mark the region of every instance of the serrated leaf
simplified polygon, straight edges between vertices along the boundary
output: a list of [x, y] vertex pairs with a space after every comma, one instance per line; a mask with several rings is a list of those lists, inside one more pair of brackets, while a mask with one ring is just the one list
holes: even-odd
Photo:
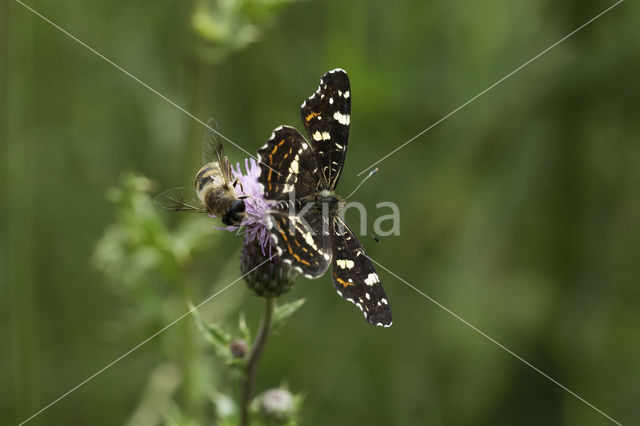
[[249, 344], [250, 346], [252, 341], [251, 336], [251, 332], [247, 324], [245, 316], [243, 312], [241, 312], [239, 316], [239, 330], [243, 340]]
[[305, 303], [305, 299], [302, 298], [297, 300], [280, 305], [275, 307], [273, 316], [272, 329], [274, 330], [281, 326], [286, 320], [290, 317]]
[[230, 350], [230, 343], [233, 338], [219, 326], [214, 324], [209, 323], [203, 319], [198, 310], [194, 309], [192, 312], [196, 325], [203, 335], [206, 341], [211, 344], [216, 354], [217, 355], [226, 361], [233, 359], [233, 356]]

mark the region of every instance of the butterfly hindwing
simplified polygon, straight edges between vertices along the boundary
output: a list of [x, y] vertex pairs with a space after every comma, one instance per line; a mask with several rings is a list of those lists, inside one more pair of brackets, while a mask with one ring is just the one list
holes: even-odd
[[333, 255], [333, 271], [332, 276], [335, 289], [341, 297], [355, 304], [363, 313], [370, 324], [387, 327], [392, 324], [391, 310], [386, 295], [371, 261], [367, 255], [361, 243], [340, 216], [335, 216], [333, 220], [333, 233], [332, 237]]
[[341, 69], [334, 69], [324, 74], [321, 78], [320, 84], [316, 92], [303, 103], [301, 110], [302, 121], [322, 171], [324, 182], [328, 188], [332, 189], [336, 187], [341, 174], [346, 154], [349, 135], [351, 102], [350, 85], [347, 73]]
[[264, 198], [272, 200], [283, 200], [288, 198], [290, 192], [295, 191], [295, 197], [299, 198], [314, 194], [318, 189], [320, 178], [317, 160], [310, 146], [297, 129], [287, 126], [281, 126], [275, 129], [267, 143], [257, 151], [261, 170], [258, 180], [264, 187]]
[[275, 205], [270, 212], [268, 220], [272, 240], [282, 260], [293, 267], [308, 278], [318, 278], [328, 269], [331, 259], [331, 243], [327, 220], [323, 219], [322, 215], [313, 210], [316, 206], [308, 205], [306, 210], [297, 202], [292, 204], [288, 201], [284, 201]]

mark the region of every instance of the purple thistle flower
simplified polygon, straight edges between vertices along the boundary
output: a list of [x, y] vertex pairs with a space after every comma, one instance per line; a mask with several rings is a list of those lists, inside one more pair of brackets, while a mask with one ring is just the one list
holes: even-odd
[[[268, 229], [265, 224], [265, 216], [268, 210], [274, 203], [263, 198], [263, 191], [261, 186], [258, 182], [258, 178], [260, 174], [260, 167], [254, 159], [244, 159], [246, 174], [243, 173], [240, 163], [237, 163], [236, 167], [231, 166], [234, 176], [238, 179], [239, 183], [236, 187], [237, 194], [246, 196], [245, 203], [247, 216], [241, 227], [239, 233], [245, 236], [245, 240], [251, 241], [256, 240], [259, 242], [263, 255], [271, 254], [271, 243]], [[237, 231], [239, 226], [218, 227], [214, 226], [215, 229], [227, 231]]]
[[[239, 182], [236, 189], [240, 195], [246, 195], [245, 202], [247, 216], [241, 227], [239, 234], [244, 236], [241, 258], [241, 271], [246, 274], [245, 279], [250, 289], [259, 295], [265, 297], [277, 297], [291, 288], [297, 274], [289, 265], [283, 263], [278, 256], [272, 257], [271, 237], [265, 222], [268, 210], [274, 203], [264, 198], [263, 189], [258, 180], [260, 173], [260, 167], [254, 159], [244, 159], [245, 173], [244, 174], [239, 162], [234, 169], [232, 166], [232, 172]], [[219, 229], [230, 231], [238, 230], [238, 227], [233, 226]], [[270, 257], [270, 261], [264, 262]]]

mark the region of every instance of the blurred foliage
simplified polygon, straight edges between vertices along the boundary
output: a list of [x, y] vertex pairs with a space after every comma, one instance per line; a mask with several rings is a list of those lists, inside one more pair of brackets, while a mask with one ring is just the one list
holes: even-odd
[[262, 35], [263, 27], [270, 24], [279, 11], [285, 6], [297, 0], [195, 0], [195, 10], [191, 18], [191, 23], [198, 40], [196, 51], [199, 58], [206, 62], [215, 64], [223, 61], [231, 53], [242, 49], [259, 40]]
[[[116, 222], [109, 227], [97, 244], [93, 259], [95, 265], [109, 277], [116, 291], [136, 309], [121, 318], [121, 325], [111, 333], [123, 336], [128, 332], [137, 337], [146, 333], [155, 337], [155, 330], [162, 330], [183, 316], [186, 309], [184, 300], [174, 296], [182, 291], [188, 298], [191, 276], [190, 271], [196, 263], [206, 261], [206, 253], [216, 245], [213, 228], [205, 223], [207, 219], [181, 221], [172, 229], [167, 228], [157, 206], [152, 203], [149, 192], [154, 186], [150, 180], [142, 176], [129, 173], [123, 176], [121, 185], [107, 190], [107, 197], [116, 207]], [[244, 315], [240, 314], [237, 329], [228, 331], [220, 325], [208, 322], [189, 301], [188, 307], [202, 338], [208, 345], [217, 358], [219, 365], [208, 359], [206, 348], [193, 336], [185, 318], [181, 336], [159, 334], [162, 343], [158, 346], [165, 362], [152, 370], [138, 406], [129, 420], [128, 425], [171, 424], [183, 425], [209, 423], [213, 420], [209, 403], [213, 404], [217, 424], [237, 424], [237, 402], [233, 398], [244, 376], [246, 349], [238, 350], [240, 346], [252, 347], [252, 335]], [[277, 330], [305, 301], [301, 299], [276, 306], [273, 316], [272, 329]], [[266, 424], [283, 424], [280, 417], [275, 420], [256, 409], [253, 414], [265, 419]], [[300, 409], [300, 403], [293, 404], [293, 395], [291, 406], [286, 416], [289, 420]], [[214, 369], [220, 375], [212, 378]], [[203, 378], [212, 379], [208, 384]]]
[[[640, 140], [637, 29], [640, 5], [626, 1], [381, 163], [380, 173], [356, 193], [365, 206], [392, 200], [401, 208], [401, 235], [365, 245], [372, 257], [624, 424], [640, 424], [640, 373], [640, 272], [638, 257], [640, 250]], [[190, 185], [200, 160], [201, 125], [94, 55], [15, 2], [0, 2], [0, 142], [2, 155], [0, 216], [2, 220], [0, 309], [8, 314], [0, 329], [7, 348], [0, 353], [0, 422], [17, 424], [185, 312], [189, 302], [197, 303], [238, 277], [239, 238], [210, 230], [210, 218], [161, 216], [150, 203], [148, 177], [157, 182], [153, 191]], [[280, 123], [300, 127], [299, 105], [316, 87], [320, 74], [334, 67], [346, 68], [351, 78], [353, 99], [349, 153], [339, 192], [346, 195], [359, 181], [359, 172], [612, 4], [605, 1], [355, 1], [325, 0], [298, 2], [257, 17], [246, 11], [248, 2], [209, 3], [164, 1], [123, 3], [37, 0], [28, 4], [204, 121], [214, 115], [224, 134], [252, 153]], [[292, 389], [305, 392], [302, 424], [532, 424], [607, 424], [605, 418], [393, 278], [379, 270], [394, 313], [394, 326], [385, 331], [368, 326], [355, 308], [335, 295], [329, 276], [315, 281], [300, 279], [283, 302], [305, 298], [308, 302], [269, 343], [260, 370], [258, 392], [288, 381]], [[39, 415], [31, 424], [202, 424], [214, 408], [231, 416], [236, 397], [217, 391], [230, 389], [228, 370], [191, 319], [184, 319]], [[241, 310], [256, 325], [260, 302], [238, 284], [199, 309], [207, 324], [222, 324], [233, 338]], [[227, 155], [239, 162], [245, 155], [227, 143]], [[207, 31], [218, 35], [226, 44], [206, 38]], [[124, 170], [136, 171], [118, 184]]]

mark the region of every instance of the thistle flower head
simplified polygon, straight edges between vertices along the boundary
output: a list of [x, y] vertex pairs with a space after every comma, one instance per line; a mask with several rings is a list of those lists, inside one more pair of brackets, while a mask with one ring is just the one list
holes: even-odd
[[[257, 240], [261, 246], [264, 256], [270, 251], [270, 245], [269, 232], [264, 222], [265, 215], [273, 203], [263, 198], [262, 188], [258, 182], [258, 178], [260, 174], [260, 167], [254, 159], [245, 159], [244, 165], [245, 169], [244, 174], [240, 163], [237, 163], [235, 167], [231, 166], [232, 172], [239, 183], [236, 187], [237, 194], [247, 197], [244, 199], [247, 216], [242, 225], [240, 233], [250, 240]], [[215, 227], [216, 229], [228, 231], [235, 231], [239, 228], [236, 226], [222, 227]]]
[[253, 240], [257, 240], [262, 250], [263, 255], [270, 254], [270, 250], [271, 246], [269, 232], [264, 222], [265, 215], [273, 203], [264, 198], [262, 188], [258, 181], [260, 173], [260, 168], [257, 162], [253, 158], [249, 159], [245, 159], [245, 168], [246, 174], [243, 173], [239, 162], [234, 170], [232, 166], [232, 171], [240, 184], [241, 192], [248, 197], [245, 200], [247, 218], [243, 225], [244, 227], [245, 239]]
[[[248, 197], [244, 199], [245, 203], [247, 216], [240, 231], [243, 236], [243, 244], [241, 258], [241, 270], [250, 289], [259, 295], [265, 297], [276, 297], [289, 290], [292, 286], [296, 276], [295, 271], [288, 265], [283, 263], [277, 255], [272, 251], [270, 234], [265, 222], [266, 215], [273, 203], [265, 199], [262, 187], [259, 183], [260, 167], [254, 159], [245, 159], [243, 172], [240, 162], [231, 170], [240, 183], [236, 187], [240, 194]], [[232, 231], [238, 227], [217, 228]]]

